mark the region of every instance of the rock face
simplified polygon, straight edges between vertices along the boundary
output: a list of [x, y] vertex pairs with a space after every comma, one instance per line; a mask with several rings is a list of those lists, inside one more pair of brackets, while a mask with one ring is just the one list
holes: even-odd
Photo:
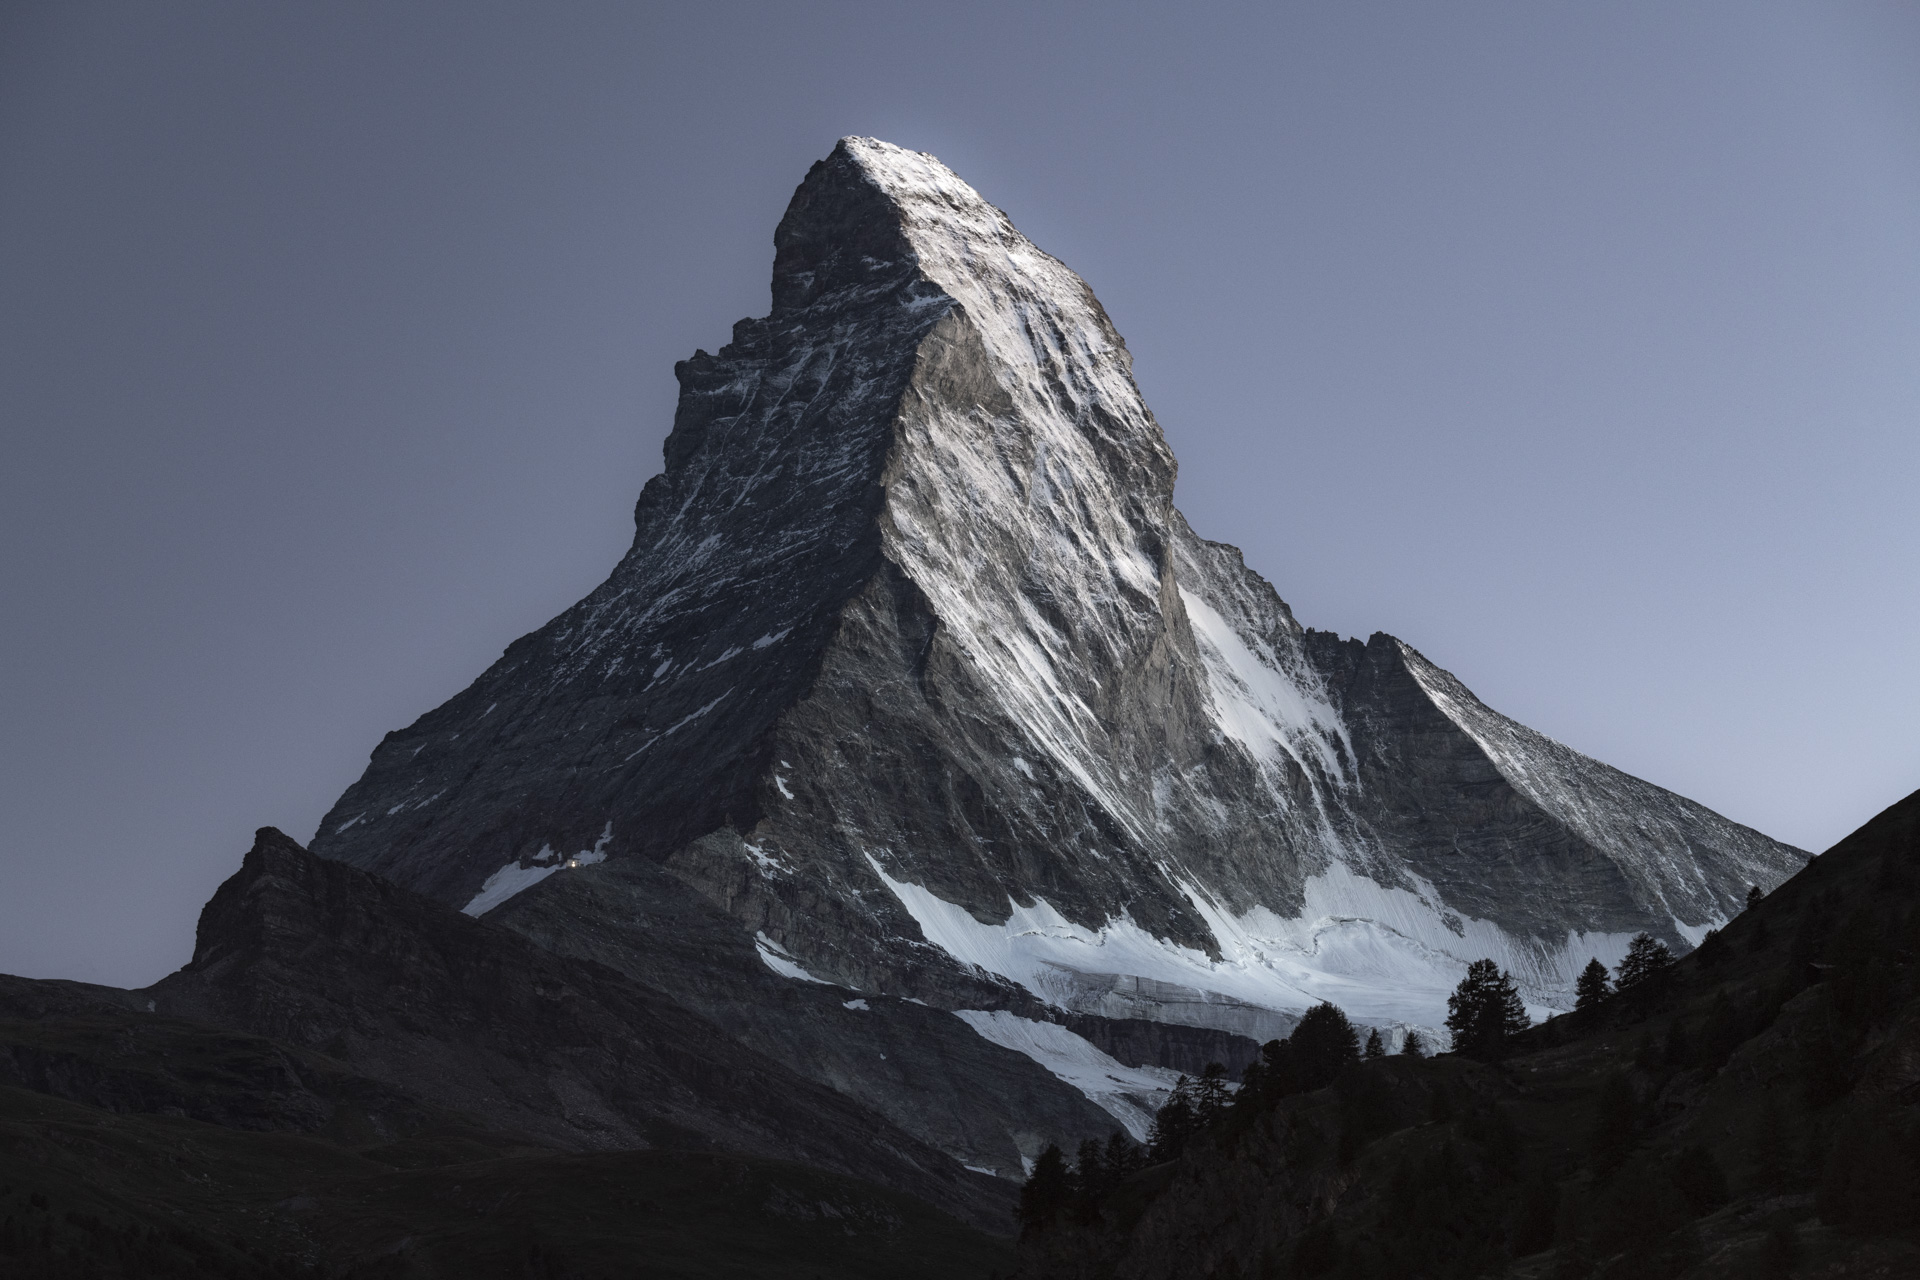
[[[1365, 644], [1307, 630], [1233, 548], [1199, 539], [1171, 503], [1176, 464], [1133, 381], [1126, 348], [1088, 287], [932, 157], [850, 137], [807, 174], [776, 234], [771, 314], [736, 324], [731, 344], [676, 366], [681, 392], [664, 466], [640, 494], [633, 547], [602, 587], [505, 654], [466, 691], [387, 739], [323, 823], [312, 848], [651, 983], [771, 1050], [785, 1018], [691, 935], [636, 927], [637, 902], [669, 882], [771, 975], [848, 1000], [913, 999], [1037, 1060], [1124, 1119], [1154, 1082], [1110, 1073], [1066, 1018], [1140, 1019], [1266, 1039], [1322, 998], [1390, 1031], [1436, 1025], [1467, 959], [1491, 955], [1515, 972], [1535, 1006], [1565, 1007], [1573, 975], [1591, 954], [1611, 962], [1641, 928], [1683, 945], [1733, 914], [1749, 884], [1776, 885], [1805, 855], [1507, 721], [1403, 642], [1378, 634]], [[896, 1117], [914, 1110], [910, 1089], [851, 1066], [874, 1058], [873, 1021], [794, 1041], [786, 1061]], [[994, 1119], [1030, 1156], [1038, 1126]], [[975, 1148], [951, 1133], [929, 1136], [965, 1159]]]
[[[263, 829], [239, 872], [220, 888], [203, 912], [194, 958], [186, 967], [137, 995], [161, 1016], [241, 1030], [327, 1057], [390, 1089], [561, 1149], [708, 1149], [797, 1162], [898, 1187], [992, 1229], [1003, 1228], [1008, 1205], [994, 1182], [967, 1173], [939, 1152], [884, 1124], [854, 1102], [760, 1055], [680, 1005], [604, 966], [551, 954], [514, 933], [464, 916], [364, 872], [313, 857], [278, 831]], [[310, 1093], [315, 1067], [276, 1060], [248, 1096]], [[1001, 1051], [1011, 1073], [1054, 1083], [1021, 1056]]]

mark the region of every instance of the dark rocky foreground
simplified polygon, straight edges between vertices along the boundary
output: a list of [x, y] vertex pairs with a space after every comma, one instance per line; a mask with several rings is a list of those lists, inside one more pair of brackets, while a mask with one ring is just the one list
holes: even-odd
[[[268, 1265], [372, 1275], [522, 1275], [528, 1257], [559, 1269], [644, 1259], [662, 1275], [783, 1274], [796, 1256], [838, 1273], [883, 1275], [908, 1262], [936, 1274], [974, 1274], [1001, 1254], [1012, 1195], [1007, 1181], [971, 1172], [837, 1092], [797, 1076], [657, 992], [590, 961], [565, 958], [353, 868], [317, 859], [269, 828], [204, 911], [193, 962], [145, 991], [0, 978], [0, 1214], [0, 1275], [28, 1275], [66, 1249], [124, 1269], [73, 1274], [145, 1275], [136, 1260], [204, 1255], [247, 1276]], [[1013, 1073], [1058, 1085], [1025, 1058], [1001, 1049]]]
[[313, 857], [276, 830], [263, 830], [239, 871], [204, 908], [193, 961], [145, 993], [161, 1013], [244, 1030], [320, 1053], [436, 1104], [564, 1149], [635, 1149], [664, 1145], [793, 1160], [840, 1173], [887, 1182], [982, 1222], [999, 1222], [1005, 1197], [993, 1179], [967, 1173], [939, 1153], [893, 1130], [838, 1092], [802, 1079], [666, 997], [594, 962], [559, 958], [516, 934], [464, 916], [357, 869]]
[[352, 1144], [318, 1137], [233, 1130], [164, 1115], [119, 1113], [0, 1085], [0, 1273], [12, 1280], [151, 1280], [155, 1277], [230, 1277], [234, 1280], [599, 1279], [640, 1275], [683, 1278], [825, 1276], [886, 1278], [907, 1274], [973, 1280], [1009, 1266], [1010, 1247], [909, 1196], [799, 1165], [731, 1155], [668, 1150], [574, 1153], [535, 1149], [471, 1131], [432, 1129], [398, 1142]]

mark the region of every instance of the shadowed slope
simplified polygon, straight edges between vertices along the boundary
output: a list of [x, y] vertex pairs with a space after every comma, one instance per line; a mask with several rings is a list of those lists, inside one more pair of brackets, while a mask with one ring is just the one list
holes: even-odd
[[240, 870], [204, 909], [194, 961], [147, 991], [160, 1012], [247, 1030], [321, 1052], [435, 1103], [567, 1148], [701, 1147], [793, 1160], [899, 1187], [975, 1220], [998, 1223], [1006, 1202], [1002, 1184], [974, 1175], [832, 1091], [800, 1079], [664, 997], [599, 964], [553, 956], [516, 934], [467, 917], [354, 868], [312, 857], [284, 835], [264, 828]]

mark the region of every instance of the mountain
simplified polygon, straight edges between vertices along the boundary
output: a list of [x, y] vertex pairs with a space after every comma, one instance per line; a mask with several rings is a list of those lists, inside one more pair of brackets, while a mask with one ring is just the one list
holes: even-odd
[[1522, 1033], [1502, 1061], [1396, 1056], [1348, 1063], [1326, 1088], [1246, 1091], [1170, 1160], [1132, 1172], [1094, 1165], [1090, 1185], [1074, 1185], [1023, 1234], [1020, 1276], [1053, 1280], [1201, 1280], [1206, 1277], [1510, 1277], [1514, 1280], [1747, 1280], [1750, 1276], [1920, 1276], [1920, 855], [1920, 792], [1875, 817], [1656, 978]]
[[[1517, 975], [1537, 1013], [1569, 1006], [1573, 974], [1593, 955], [1612, 962], [1641, 929], [1685, 948], [1734, 915], [1750, 884], [1770, 889], [1804, 864], [1806, 855], [1508, 721], [1404, 642], [1380, 634], [1363, 643], [1305, 629], [1234, 548], [1200, 539], [1172, 504], [1176, 464], [1132, 378], [1126, 346], [1088, 287], [931, 156], [850, 137], [807, 173], [776, 232], [771, 312], [675, 367], [681, 390], [662, 470], [640, 493], [633, 546], [600, 588], [507, 652], [461, 694], [380, 742], [365, 773], [328, 813], [310, 848], [529, 937], [550, 953], [620, 972], [960, 1161], [1014, 1177], [1047, 1140], [1073, 1141], [1115, 1121], [1139, 1133], [1181, 1062], [1248, 1055], [1322, 999], [1391, 1034], [1436, 1026], [1467, 960], [1490, 955]], [[1020, 1054], [1102, 1110], [1089, 1119], [1037, 1084], [1022, 1098], [1003, 1089], [1004, 1056]], [[918, 1065], [886, 1055], [923, 1045]]]

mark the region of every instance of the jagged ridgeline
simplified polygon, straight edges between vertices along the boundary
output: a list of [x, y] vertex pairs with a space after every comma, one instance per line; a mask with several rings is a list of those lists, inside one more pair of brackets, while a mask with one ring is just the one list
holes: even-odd
[[[806, 175], [776, 233], [771, 312], [675, 367], [681, 390], [662, 470], [639, 496], [634, 544], [601, 588], [508, 651], [465, 692], [382, 741], [311, 847], [659, 987], [810, 1077], [851, 1093], [952, 1154], [1009, 1173], [1042, 1142], [1099, 1128], [1074, 1109], [1088, 1099], [1137, 1134], [1176, 1067], [1247, 1052], [1326, 998], [1397, 1045], [1408, 1027], [1434, 1032], [1467, 961], [1490, 956], [1517, 976], [1535, 1013], [1572, 1006], [1574, 976], [1593, 955], [1611, 965], [1643, 929], [1683, 949], [1805, 863], [1804, 854], [1508, 721], [1399, 639], [1308, 632], [1234, 548], [1200, 539], [1172, 504], [1176, 464], [1132, 378], [1127, 348], [1087, 285], [931, 156], [849, 137]], [[944, 1067], [1000, 1101], [923, 1107], [931, 1092], [882, 1058], [882, 999], [978, 1047], [1024, 1053], [1072, 1089], [1030, 1109], [981, 1084], [965, 1049], [942, 1051]]]

